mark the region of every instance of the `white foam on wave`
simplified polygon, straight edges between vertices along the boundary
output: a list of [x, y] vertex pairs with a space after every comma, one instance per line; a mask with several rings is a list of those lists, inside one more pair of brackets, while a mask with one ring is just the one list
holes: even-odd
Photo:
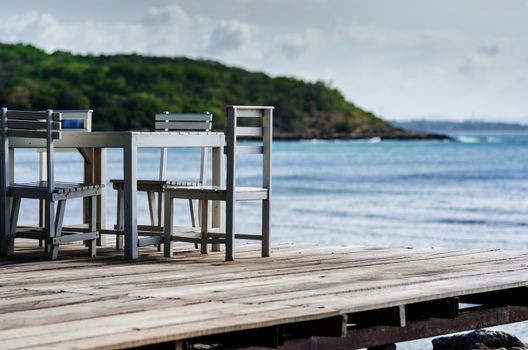
[[310, 140], [306, 140], [306, 142], [313, 143], [328, 143], [328, 141], [319, 139], [308, 139]]
[[375, 137], [368, 139], [368, 142], [371, 143], [380, 143], [382, 141], [381, 138], [382, 137]]
[[491, 136], [490, 137], [486, 137], [486, 142], [491, 143], [500, 143], [502, 140], [500, 138]]
[[478, 137], [464, 136], [458, 136], [457, 139], [459, 142], [464, 143], [476, 143], [480, 142], [480, 139]]
[[301, 140], [298, 142], [304, 143], [321, 144], [328, 143], [328, 141], [327, 140], [312, 138], [314, 139], [307, 139]]

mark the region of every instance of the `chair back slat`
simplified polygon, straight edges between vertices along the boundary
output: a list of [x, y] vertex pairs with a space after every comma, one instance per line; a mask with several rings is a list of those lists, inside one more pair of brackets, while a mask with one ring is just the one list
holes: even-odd
[[[48, 132], [44, 130], [36, 130], [12, 129], [8, 129], [7, 132], [7, 136], [12, 137], [30, 138], [43, 139], [47, 139], [48, 137]], [[52, 138], [55, 140], [60, 139], [60, 134], [57, 130], [56, 132], [52, 132]]]
[[[35, 120], [10, 120], [8, 119], [7, 123], [8, 129], [15, 129], [38, 130], [47, 130], [47, 121]], [[61, 130], [61, 123], [53, 121], [51, 126], [53, 130]]]
[[212, 113], [204, 113], [167, 113], [156, 114], [155, 119], [157, 121], [207, 121], [212, 122]]
[[259, 108], [261, 107], [243, 106], [234, 106], [237, 107], [237, 117], [248, 118], [259, 118], [263, 117], [263, 110]]
[[261, 127], [238, 127], [237, 125], [236, 132], [237, 136], [257, 137], [262, 137], [263, 135], [263, 128]]
[[[9, 119], [16, 120], [42, 120], [47, 121], [47, 111], [26, 111], [12, 110], [8, 110], [7, 115], [8, 121]], [[61, 121], [61, 114], [56, 112], [52, 113], [52, 121]]]
[[211, 122], [155, 122], [155, 130], [172, 130], [170, 131], [179, 130], [192, 130], [209, 131], [211, 128]]
[[264, 147], [262, 146], [238, 146], [237, 145], [236, 150], [237, 155], [258, 154], [263, 154], [264, 152]]

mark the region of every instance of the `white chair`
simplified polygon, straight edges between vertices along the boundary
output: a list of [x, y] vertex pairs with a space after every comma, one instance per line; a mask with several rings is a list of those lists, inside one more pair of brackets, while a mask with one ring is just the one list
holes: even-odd
[[[2, 138], [1, 153], [2, 175], [0, 181], [0, 187], [2, 198], [2, 239], [1, 246], [3, 254], [9, 255], [13, 254], [15, 237], [45, 240], [48, 246], [49, 257], [52, 261], [58, 257], [59, 245], [77, 241], [84, 241], [89, 248], [90, 257], [96, 255], [96, 240], [99, 236], [96, 226], [96, 198], [101, 192], [101, 186], [91, 184], [58, 182], [54, 180], [54, 140], [60, 139], [62, 132], [61, 127], [62, 115], [52, 110], [42, 111], [15, 111], [2, 108], [1, 113], [1, 128]], [[46, 163], [47, 181], [39, 181], [31, 183], [11, 183], [9, 168], [9, 138], [46, 139]], [[63, 223], [66, 201], [72, 198], [89, 198], [89, 222], [87, 228], [63, 229]], [[43, 227], [17, 227], [18, 215], [22, 198], [43, 200], [45, 204], [45, 221]], [[12, 205], [8, 204], [11, 199]]]
[[[159, 180], [137, 180], [137, 192], [146, 192], [149, 207], [150, 221], [151, 225], [138, 225], [139, 231], [156, 232], [163, 233], [163, 198], [162, 193], [165, 185], [178, 186], [206, 185], [207, 153], [207, 148], [201, 148], [200, 173], [199, 182], [184, 182], [171, 180], [167, 180], [167, 148], [161, 148], [160, 153]], [[212, 114], [207, 112], [203, 113], [172, 114], [168, 112], [155, 115], [155, 127], [156, 131], [182, 131], [187, 132], [191, 131], [204, 132], [210, 131], [212, 127]], [[117, 222], [115, 229], [122, 232], [124, 228], [124, 181], [121, 179], [112, 179], [113, 188], [118, 191], [117, 196]], [[193, 227], [198, 226], [199, 206], [195, 205], [192, 200], [189, 200], [189, 204], [191, 219], [191, 223]], [[119, 234], [116, 240], [116, 248], [120, 250], [123, 245], [123, 236]]]
[[[55, 113], [61, 113], [61, 132], [92, 132], [92, 118], [93, 110], [89, 109], [84, 110], [78, 109], [80, 110], [54, 110]], [[39, 156], [39, 177], [40, 181], [46, 181], [47, 177], [46, 168], [46, 149], [37, 149]], [[39, 224], [42, 228], [44, 226], [45, 210], [45, 203], [42, 199], [39, 204], [40, 217]], [[62, 148], [54, 151], [69, 152], [75, 152], [79, 151], [84, 159], [85, 155], [81, 150], [73, 149], [66, 149]], [[44, 241], [40, 240], [39, 246], [42, 246]]]
[[[228, 125], [226, 133], [227, 139], [227, 167], [226, 186], [222, 187], [210, 186], [173, 186], [169, 184], [165, 186], [165, 215], [164, 238], [164, 255], [168, 257], [173, 255], [173, 241], [180, 241], [201, 244], [201, 253], [207, 253], [207, 244], [225, 244], [225, 259], [229, 261], [234, 260], [234, 239], [260, 240], [262, 245], [261, 253], [264, 258], [270, 255], [270, 212], [271, 188], [272, 119], [273, 107], [251, 106], [229, 106], [227, 109]], [[262, 225], [261, 234], [235, 234], [235, 202], [240, 201], [248, 201], [255, 200], [262, 202]], [[236, 187], [236, 161], [237, 155], [258, 154], [262, 155], [262, 187]], [[201, 218], [201, 224], [199, 230], [178, 229], [173, 227], [173, 199], [196, 199], [200, 201], [202, 209]], [[207, 212], [209, 201], [226, 201], [225, 233], [209, 229]], [[238, 137], [247, 137], [258, 138], [262, 140], [262, 144], [257, 146], [237, 144]], [[238, 120], [250, 118], [260, 126], [238, 126]]]

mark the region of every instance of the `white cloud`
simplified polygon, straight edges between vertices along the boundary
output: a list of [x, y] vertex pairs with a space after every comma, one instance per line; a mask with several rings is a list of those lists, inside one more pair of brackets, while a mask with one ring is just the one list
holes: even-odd
[[134, 52], [161, 55], [186, 55], [190, 56], [203, 55], [209, 50], [219, 51], [223, 50], [236, 50], [242, 48], [250, 39], [252, 33], [256, 30], [247, 24], [237, 20], [223, 21], [216, 25], [212, 21], [196, 16], [191, 16], [179, 6], [173, 4], [167, 6], [150, 8], [144, 16], [137, 21], [129, 22], [122, 21], [106, 22], [94, 20], [74, 21], [70, 20], [62, 21], [48, 13], [28, 12], [8, 18], [0, 23], [0, 41], [9, 42], [29, 42], [48, 51], [61, 50], [69, 50], [81, 53], [101, 53]]
[[173, 4], [163, 7], [157, 7], [149, 8], [146, 15], [140, 22], [152, 27], [163, 25], [169, 27], [181, 25], [189, 25], [192, 21], [191, 17], [178, 5]]
[[[29, 42], [48, 51], [59, 49], [83, 53], [137, 52], [156, 55], [206, 57], [275, 75], [297, 76], [314, 80], [330, 81], [355, 103], [390, 118], [436, 114], [479, 115], [526, 115], [525, 97], [528, 92], [528, 45], [525, 40], [524, 17], [512, 12], [507, 23], [496, 17], [496, 29], [490, 26], [486, 15], [475, 10], [472, 17], [457, 21], [449, 11], [442, 13], [440, 6], [435, 11], [435, 17], [413, 16], [413, 11], [407, 9], [404, 16], [393, 6], [389, 17], [373, 5], [337, 1], [331, 11], [324, 5], [317, 11], [296, 11], [295, 19], [285, 10], [306, 9], [306, 6], [287, 3], [281, 12], [264, 2], [230, 9], [221, 1], [204, 4], [181, 0], [178, 5], [166, 0], [166, 5], [153, 6], [133, 4], [142, 7], [132, 17], [120, 16], [120, 12], [105, 18], [85, 16], [76, 20], [42, 5], [43, 11], [18, 12], [5, 15], [0, 24], [0, 42]], [[503, 29], [509, 25], [510, 32]]]
[[491, 56], [495, 56], [499, 54], [500, 53], [500, 49], [499, 45], [495, 44], [491, 44], [489, 45], [482, 45], [477, 48], [477, 51], [482, 54], [484, 55]]
[[256, 29], [247, 23], [234, 19], [236, 20], [223, 20], [213, 27], [209, 38], [208, 51], [214, 54], [229, 51], [242, 49], [248, 45], [252, 36]]
[[321, 44], [324, 39], [322, 34], [319, 30], [313, 29], [306, 29], [300, 32], [293, 32], [280, 35], [275, 39], [276, 47], [279, 47], [286, 58], [290, 59], [294, 59], [304, 54], [311, 49], [317, 49]]

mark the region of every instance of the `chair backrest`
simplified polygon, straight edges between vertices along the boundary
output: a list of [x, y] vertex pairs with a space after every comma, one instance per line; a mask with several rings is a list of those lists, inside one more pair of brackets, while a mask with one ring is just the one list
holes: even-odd
[[166, 112], [155, 115], [155, 130], [176, 131], [210, 131], [212, 126], [212, 114], [208, 112], [202, 113], [187, 113], [177, 114]]
[[[166, 112], [155, 115], [155, 129], [158, 131], [183, 131], [187, 132], [191, 131], [202, 132], [207, 132], [211, 130], [212, 126], [212, 120], [213, 116], [210, 112], [198, 113], [170, 113], [166, 111]], [[207, 159], [207, 149], [203, 147], [201, 151], [200, 172], [200, 184], [205, 184], [206, 179]], [[166, 180], [167, 154], [167, 148], [162, 148], [160, 155], [160, 165], [159, 180]]]
[[[54, 113], [61, 113], [61, 132], [92, 132], [92, 118], [93, 110], [88, 109], [86, 110], [54, 110]], [[45, 149], [37, 149], [39, 156], [39, 181], [47, 181], [47, 172], [46, 165], [47, 153]], [[83, 153], [83, 149], [67, 148], [56, 149], [63, 152], [75, 152], [79, 151], [85, 159], [85, 154]]]
[[2, 138], [2, 173], [1, 186], [2, 192], [7, 191], [11, 181], [9, 178], [9, 157], [8, 153], [9, 143], [9, 138], [23, 138], [46, 139], [47, 167], [47, 185], [49, 194], [54, 191], [54, 174], [53, 170], [54, 148], [53, 141], [61, 138], [61, 123], [62, 117], [61, 113], [55, 112], [53, 110], [39, 111], [25, 111], [9, 110], [6, 108], [1, 108], [1, 127], [0, 127]]
[[93, 110], [89, 109], [84, 110], [54, 110], [54, 112], [61, 113], [61, 128], [62, 132], [81, 132], [83, 131], [88, 132], [92, 132], [92, 118]]
[[[226, 147], [227, 161], [227, 168], [226, 185], [229, 193], [230, 189], [235, 187], [236, 171], [236, 158], [238, 155], [253, 154], [262, 154], [262, 188], [271, 189], [271, 166], [273, 115], [273, 111], [274, 107], [268, 106], [227, 106], [227, 118], [228, 123], [226, 133], [227, 143]], [[238, 142], [239, 137], [256, 139], [262, 142], [260, 145], [239, 145]], [[247, 118], [251, 118], [251, 123], [245, 123], [258, 126], [241, 126], [239, 122]]]

